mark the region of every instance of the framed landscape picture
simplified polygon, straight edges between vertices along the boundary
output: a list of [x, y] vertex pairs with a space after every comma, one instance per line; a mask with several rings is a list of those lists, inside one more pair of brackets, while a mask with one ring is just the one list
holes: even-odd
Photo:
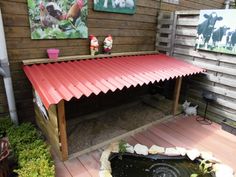
[[87, 0], [27, 0], [28, 2], [29, 19], [31, 32], [31, 39], [57, 39], [78, 38], [88, 38], [87, 15], [88, 13]]
[[111, 12], [116, 13], [133, 14], [135, 13], [136, 9], [136, 0], [94, 0], [94, 10], [99, 11]]
[[196, 48], [198, 49], [210, 51], [215, 52], [231, 54], [236, 54], [236, 25], [235, 21], [236, 17], [236, 10], [232, 9], [226, 9], [224, 10], [201, 10], [200, 13], [199, 22], [197, 28], [197, 33]]

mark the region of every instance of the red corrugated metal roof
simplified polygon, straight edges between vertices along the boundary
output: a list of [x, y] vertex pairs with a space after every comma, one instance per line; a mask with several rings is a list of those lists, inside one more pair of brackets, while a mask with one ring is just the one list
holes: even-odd
[[56, 104], [63, 99], [68, 101], [73, 97], [79, 99], [82, 95], [89, 96], [93, 93], [97, 95], [102, 92], [106, 94], [109, 90], [113, 92], [118, 89], [120, 90], [126, 87], [128, 87], [152, 83], [166, 80], [181, 76], [185, 76], [198, 73], [203, 72], [203, 69], [168, 56], [161, 54], [155, 54], [151, 55], [129, 56], [106, 58], [98, 59], [84, 60], [55, 63], [24, 66], [24, 71], [47, 109], [52, 104]]

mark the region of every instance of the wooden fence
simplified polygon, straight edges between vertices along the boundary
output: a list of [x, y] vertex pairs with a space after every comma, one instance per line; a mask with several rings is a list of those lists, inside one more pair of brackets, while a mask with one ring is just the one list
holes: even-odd
[[[169, 13], [169, 17], [171, 17], [172, 25], [168, 19], [168, 25], [161, 22], [165, 19], [162, 13], [159, 17], [160, 19], [158, 26], [157, 42], [156, 46], [158, 50], [166, 52], [167, 54], [175, 56], [175, 57], [206, 69], [207, 71], [205, 75], [193, 77], [188, 83], [188, 99], [193, 102], [199, 105], [199, 113], [203, 114], [205, 107], [205, 103], [202, 97], [202, 92], [205, 90], [215, 93], [217, 98], [216, 101], [209, 106], [208, 109], [207, 115], [212, 119], [219, 121], [226, 118], [236, 121], [236, 57], [232, 55], [203, 51], [195, 49], [195, 43], [197, 31], [197, 26], [199, 18], [199, 10], [193, 11], [176, 11], [173, 18], [173, 13]], [[169, 30], [165, 29], [164, 28], [168, 26]]]

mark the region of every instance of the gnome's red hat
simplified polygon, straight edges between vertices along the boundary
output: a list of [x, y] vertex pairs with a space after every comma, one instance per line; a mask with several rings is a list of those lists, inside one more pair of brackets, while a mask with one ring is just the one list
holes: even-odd
[[91, 40], [95, 37], [92, 33], [90, 36], [89, 34], [89, 39]]
[[82, 8], [84, 4], [83, 5], [83, 0], [77, 0], [76, 2], [79, 8], [82, 9]]

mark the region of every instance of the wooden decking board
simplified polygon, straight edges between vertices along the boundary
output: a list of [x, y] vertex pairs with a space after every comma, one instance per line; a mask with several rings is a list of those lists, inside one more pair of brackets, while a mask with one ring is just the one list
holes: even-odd
[[[178, 121], [174, 123], [174, 124], [170, 122], [169, 124], [166, 124], [169, 128], [171, 125], [174, 126], [174, 130], [179, 132], [180, 133], [185, 136], [185, 139], [189, 139], [193, 141], [194, 147], [199, 149], [200, 150], [206, 150], [210, 151], [218, 158], [228, 164], [232, 166], [233, 166], [235, 162], [235, 158], [231, 155], [236, 153], [236, 149], [235, 148], [234, 153], [231, 148], [227, 147], [227, 146], [222, 144], [218, 139], [219, 139], [221, 138], [220, 136], [216, 139], [214, 139], [208, 135], [209, 138], [203, 138], [199, 137], [199, 132], [204, 135], [204, 130], [202, 127], [201, 130], [197, 130], [197, 127], [194, 128], [189, 126], [189, 125], [193, 125], [193, 123], [190, 124], [188, 121], [185, 121], [184, 124]], [[201, 125], [194, 124], [194, 126], [199, 126]], [[170, 129], [166, 129], [167, 133], [169, 130]], [[187, 132], [192, 132], [190, 133], [185, 133]], [[178, 126], [175, 125], [177, 124]]]
[[153, 145], [153, 142], [145, 137], [142, 133], [139, 133], [133, 136], [139, 143], [140, 144], [144, 144], [149, 147]]
[[100, 163], [100, 159], [102, 152], [102, 151], [97, 150], [92, 152], [91, 153], [91, 154], [95, 160], [99, 163]]
[[186, 139], [186, 141], [189, 143], [184, 143], [181, 137], [178, 135], [173, 136], [173, 133], [169, 130], [165, 129], [164, 130], [162, 126], [161, 128], [161, 125], [156, 126], [158, 127], [153, 127], [149, 130], [156, 134], [158, 134], [158, 135], [163, 137], [164, 138], [170, 143], [175, 147], [175, 146], [182, 147], [193, 148], [193, 146], [191, 142]]
[[[125, 138], [125, 141], [132, 145], [139, 143], [146, 145], [149, 147], [154, 144], [165, 147], [181, 146], [188, 147], [197, 148], [200, 150], [209, 151], [213, 153], [215, 157], [216, 157], [236, 170], [236, 160], [235, 156], [236, 152], [236, 136], [228, 133], [222, 130], [220, 125], [215, 123], [211, 125], [203, 125], [198, 123], [195, 119], [197, 117], [188, 118], [181, 116], [175, 118], [165, 122], [159, 123], [150, 127], [142, 132], [136, 134], [132, 136]], [[69, 160], [65, 162], [59, 162], [57, 158], [55, 158], [56, 173], [56, 177], [99, 177], [99, 173], [100, 163], [99, 159], [102, 152], [101, 149], [99, 149], [92, 152]]]
[[94, 157], [90, 154], [85, 154], [78, 157], [78, 158], [80, 161], [84, 166], [87, 170], [91, 176], [92, 177], [99, 177], [98, 170], [99, 172], [100, 167], [100, 163], [98, 163]]
[[230, 152], [231, 151], [235, 149], [236, 149], [236, 145], [234, 142], [233, 145], [230, 141], [224, 140], [226, 139], [220, 136], [215, 136], [215, 133], [207, 130], [208, 129], [203, 128], [202, 127], [200, 132], [199, 130], [200, 126], [191, 121], [189, 120], [188, 119], [185, 123], [189, 125], [193, 125], [191, 127], [181, 124], [181, 122], [177, 122], [178, 125], [184, 129], [188, 131], [191, 131], [192, 134], [196, 135], [197, 138], [201, 140], [198, 141], [205, 143], [204, 144], [207, 142], [213, 146], [218, 147], [222, 147], [222, 149], [224, 149]]
[[73, 159], [68, 160], [65, 162], [64, 163], [68, 171], [70, 172], [71, 176], [82, 177], [91, 177], [91, 176], [86, 169], [77, 158], [73, 158]]
[[[222, 130], [221, 127], [222, 126], [213, 122], [211, 126], [203, 125], [201, 124], [200, 126], [212, 132], [217, 136], [222, 137], [226, 140], [227, 140], [227, 142], [228, 144], [228, 141], [233, 142], [234, 145], [236, 145], [236, 140], [235, 136], [227, 132]], [[190, 120], [193, 124], [195, 120], [196, 119], [189, 119], [189, 122]]]
[[63, 162], [57, 162], [56, 164], [55, 162], [56, 177], [72, 177], [70, 173], [65, 166]]
[[[210, 130], [205, 127], [207, 126], [201, 126], [202, 130], [201, 128], [201, 132], [196, 129], [192, 130], [198, 132], [198, 136], [201, 137], [205, 138], [204, 137], [204, 136], [209, 135], [210, 135], [210, 136], [213, 140], [215, 139], [219, 140], [216, 142], [221, 142], [219, 143], [223, 144], [229, 148], [236, 149], [236, 143], [231, 141], [230, 139], [226, 139], [225, 137], [222, 137], [222, 134], [225, 132], [221, 131], [219, 132], [221, 132], [221, 136], [220, 136], [217, 134], [216, 133], [217, 130], [213, 131], [210, 131]], [[194, 125], [194, 121], [193, 119], [189, 119], [188, 122], [193, 125]], [[200, 128], [199, 126], [196, 128]], [[203, 131], [205, 132], [202, 132]]]
[[131, 136], [131, 137], [125, 139], [125, 141], [127, 141], [130, 145], [134, 145], [140, 142], [138, 142], [138, 141]]
[[143, 131], [143, 135], [148, 138], [151, 139], [153, 144], [165, 147], [171, 147], [174, 145], [164, 139], [160, 136], [157, 134], [156, 134], [149, 130], [148, 130], [144, 132]]

